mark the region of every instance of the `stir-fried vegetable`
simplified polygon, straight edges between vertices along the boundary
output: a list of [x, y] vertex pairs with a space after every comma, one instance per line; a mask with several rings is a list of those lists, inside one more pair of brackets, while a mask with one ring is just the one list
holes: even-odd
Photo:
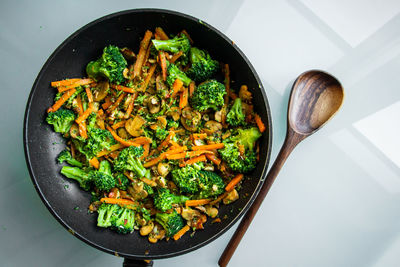
[[[51, 82], [57, 90], [55, 102], [48, 110], [46, 121], [67, 139], [68, 148], [59, 153], [57, 160], [62, 165], [61, 174], [77, 183], [83, 190], [90, 191], [93, 200], [88, 210], [98, 212], [97, 226], [115, 230], [122, 234], [128, 234], [136, 229], [152, 243], [165, 238], [177, 240], [191, 229], [202, 229], [209, 216], [216, 222], [222, 220], [217, 218], [219, 205], [231, 203], [239, 198], [240, 187], [245, 173], [249, 173], [256, 167], [258, 159], [258, 140], [266, 129], [262, 120], [253, 110], [251, 91], [244, 85], [239, 88], [231, 87], [229, 65], [213, 60], [207, 51], [192, 46], [192, 40], [185, 30], [171, 38], [158, 26], [154, 32], [146, 31], [137, 54], [126, 47], [120, 49], [113, 45], [106, 46], [97, 60], [88, 63], [86, 67], [88, 78], [75, 78]], [[224, 76], [224, 82], [217, 79]]]

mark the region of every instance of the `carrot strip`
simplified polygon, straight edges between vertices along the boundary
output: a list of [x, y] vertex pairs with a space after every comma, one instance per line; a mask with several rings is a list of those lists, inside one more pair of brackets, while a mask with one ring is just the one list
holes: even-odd
[[209, 199], [200, 199], [198, 200], [187, 200], [185, 203], [186, 206], [198, 206], [205, 205], [211, 202], [211, 200]]
[[129, 93], [135, 93], [136, 91], [135, 89], [128, 87], [120, 85], [111, 85], [111, 86], [113, 89]]
[[186, 225], [176, 233], [173, 237], [174, 240], [176, 241], [180, 239], [184, 234], [190, 230], [190, 227], [187, 225]]
[[142, 66], [143, 65], [146, 54], [146, 51], [149, 45], [151, 38], [153, 34], [152, 32], [147, 30], [145, 33], [144, 37], [141, 42], [140, 45], [139, 53], [137, 54], [137, 58], [135, 63], [134, 65], [134, 69], [133, 74], [131, 77], [132, 79], [140, 75]]
[[184, 162], [184, 165], [190, 165], [195, 163], [198, 162], [206, 161], [207, 160], [205, 155], [201, 155], [196, 157], [195, 157], [188, 160]]
[[177, 79], [176, 79], [173, 84], [172, 88], [173, 92], [172, 93], [171, 98], [173, 98], [178, 94], [181, 89], [183, 85], [183, 82], [181, 80]]
[[95, 157], [93, 157], [90, 161], [89, 159], [89, 164], [93, 166], [94, 168], [98, 169], [100, 164], [97, 158]]
[[193, 139], [204, 139], [208, 136], [207, 135], [206, 133], [195, 133], [193, 134], [192, 135]]
[[86, 139], [87, 137], [87, 131], [86, 122], [84, 121], [80, 123], [79, 122], [78, 127], [79, 133], [82, 138]]
[[218, 203], [227, 196], [229, 192], [225, 192], [219, 196], [214, 200], [209, 203], [210, 205], [214, 205]]
[[126, 199], [109, 198], [101, 198], [100, 201], [104, 203], [112, 204], [125, 205], [132, 205], [137, 204], [134, 201]]
[[106, 127], [110, 132], [114, 138], [114, 139], [120, 143], [125, 146], [140, 146], [140, 145], [134, 142], [125, 140], [118, 136], [115, 132], [111, 127], [107, 125]]
[[129, 104], [128, 108], [124, 116], [125, 119], [128, 119], [130, 116], [133, 110], [134, 104], [135, 101], [138, 95], [137, 93], [134, 93], [130, 103]]
[[114, 130], [119, 129], [117, 128], [123, 127], [125, 126], [126, 120], [121, 120], [123, 121], [120, 121], [116, 123], [113, 124], [112, 127]]
[[85, 88], [85, 89], [88, 99], [89, 103], [93, 102], [93, 96], [90, 88], [88, 87]]
[[152, 143], [152, 139], [144, 136], [140, 136], [140, 137], [135, 138], [131, 140], [133, 142], [139, 144], [147, 144]]
[[188, 102], [188, 89], [187, 87], [183, 87], [183, 91], [181, 93], [180, 97], [179, 108], [182, 109], [187, 106]]
[[71, 78], [73, 79], [68, 79], [56, 81], [51, 82], [51, 86], [53, 87], [57, 87], [70, 85], [82, 79], [78, 78]]
[[119, 144], [112, 145], [109, 150], [104, 150], [99, 152], [99, 153], [95, 156], [99, 158], [108, 154], [119, 149], [125, 147], [122, 144], [118, 143]]
[[150, 68], [148, 73], [140, 89], [140, 91], [146, 91], [148, 85], [150, 81], [150, 80], [154, 73], [156, 68], [156, 64], [153, 64]]
[[147, 168], [155, 165], [161, 161], [165, 159], [165, 155], [163, 154], [161, 154], [161, 155], [143, 164], [144, 167]]
[[145, 57], [144, 58], [143, 65], [146, 65], [147, 61], [148, 63], [148, 58], [149, 58], [152, 45], [151, 41], [146, 51]]
[[266, 129], [265, 125], [262, 121], [262, 120], [258, 114], [255, 114], [254, 119], [255, 117], [255, 121], [261, 133], [265, 131]]
[[169, 154], [165, 157], [169, 160], [184, 159], [186, 157], [186, 153], [184, 152], [180, 153], [174, 154], [169, 155]]
[[112, 104], [111, 98], [113, 97], [109, 96], [105, 98], [105, 103], [102, 104], [102, 108], [105, 110], [107, 110]]
[[156, 27], [155, 32], [159, 37], [162, 40], [168, 40], [169, 38], [162, 28], [160, 27]]
[[216, 165], [219, 166], [220, 162], [221, 164], [221, 159], [217, 158], [214, 154], [206, 154], [205, 156]]
[[167, 146], [170, 140], [175, 136], [175, 132], [171, 131], [170, 130], [169, 134], [164, 140], [157, 148], [158, 151], [160, 151], [164, 148], [163, 147]]
[[76, 98], [77, 104], [77, 112], [80, 117], [82, 115], [84, 111], [83, 112], [83, 107], [80, 95], [79, 94]]
[[111, 113], [122, 101], [125, 97], [127, 93], [125, 92], [123, 93], [122, 93], [114, 103], [107, 109], [107, 113]]
[[83, 114], [78, 117], [75, 121], [79, 124], [85, 120], [86, 120], [86, 118], [90, 115], [93, 110], [94, 106], [93, 107], [93, 103], [89, 103], [89, 107], [83, 112]]
[[72, 88], [68, 88], [64, 86], [60, 86], [62, 87], [58, 87], [58, 89], [57, 89], [59, 93], [61, 93], [69, 90]]
[[182, 146], [180, 147], [168, 150], [165, 152], [161, 154], [170, 155], [180, 153], [185, 151], [186, 149], [187, 151], [187, 147], [186, 146]]
[[234, 189], [234, 188], [243, 178], [244, 177], [243, 174], [237, 174], [228, 184], [225, 188], [226, 191], [228, 192]]
[[214, 152], [207, 150], [197, 150], [195, 151], [191, 151], [187, 152], [187, 157], [191, 157], [189, 158], [197, 156], [204, 154], [213, 154]]
[[78, 87], [79, 86], [86, 85], [90, 84], [94, 82], [95, 81], [89, 78], [85, 79], [79, 79], [79, 80], [75, 82], [70, 84], [70, 85], [63, 86], [66, 90]]
[[142, 160], [148, 156], [149, 154], [150, 147], [150, 143], [146, 143], [148, 144], [143, 145], [144, 150], [143, 155], [139, 158]]
[[159, 52], [160, 67], [161, 66], [163, 80], [166, 81], [167, 75], [167, 64], [165, 54], [161, 49]]
[[50, 112], [54, 112], [58, 110], [76, 91], [76, 89], [71, 89], [63, 94], [60, 98], [60, 99], [55, 102], [52, 107], [51, 107], [47, 110], [48, 114]]
[[178, 51], [180, 52], [175, 53], [169, 61], [171, 62], [169, 63], [175, 63], [175, 61], [179, 59], [183, 54], [183, 51]]
[[191, 44], [193, 44], [193, 40], [185, 29], [181, 31], [181, 33], [186, 35], [186, 36], [189, 40]]
[[192, 81], [189, 85], [189, 96], [191, 97], [193, 95], [195, 88], [195, 83]]
[[158, 186], [157, 185], [157, 183], [156, 182], [145, 177], [143, 177], [139, 179], [148, 185], [152, 187]]
[[206, 145], [194, 146], [193, 145], [192, 150], [196, 151], [197, 150], [207, 150], [220, 149], [224, 148], [224, 144], [222, 143], [215, 143], [217, 144]]

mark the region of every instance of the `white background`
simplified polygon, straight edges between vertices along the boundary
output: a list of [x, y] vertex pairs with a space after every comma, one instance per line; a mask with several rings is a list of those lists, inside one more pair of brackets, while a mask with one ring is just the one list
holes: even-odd
[[[24, 161], [22, 137], [23, 115], [30, 89], [38, 72], [48, 57], [60, 43], [76, 30], [93, 20], [113, 12], [140, 7], [155, 7], [175, 10], [195, 16], [211, 24], [235, 41], [252, 62], [263, 82], [271, 105], [274, 128], [272, 160], [276, 155], [285, 135], [287, 103], [291, 85], [296, 76], [307, 69], [318, 68], [332, 73], [340, 79], [346, 91], [346, 99], [341, 111], [326, 127], [296, 148], [284, 167], [250, 228], [231, 261], [232, 266], [400, 266], [400, 143], [399, 139], [400, 91], [400, 0], [340, 0], [198, 1], [9, 1], [1, 0], [0, 5], [0, 132], [0, 266], [121, 266], [122, 259], [98, 251], [69, 234], [50, 214], [40, 200], [32, 184]], [[156, 261], [154, 266], [215, 266], [234, 229], [231, 229], [216, 241], [192, 253], [169, 259]]]

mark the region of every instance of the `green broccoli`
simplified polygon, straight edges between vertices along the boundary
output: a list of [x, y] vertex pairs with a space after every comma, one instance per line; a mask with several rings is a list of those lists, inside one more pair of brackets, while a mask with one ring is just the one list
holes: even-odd
[[182, 217], [174, 210], [172, 213], [157, 213], [156, 215], [156, 219], [155, 219], [158, 223], [162, 225], [166, 232], [166, 237], [170, 237], [177, 233], [184, 225], [184, 221]]
[[153, 39], [152, 42], [157, 51], [161, 50], [170, 52], [175, 53], [179, 53], [177, 52], [181, 51], [183, 52], [182, 59], [184, 64], [186, 64], [190, 50], [190, 42], [186, 35], [184, 34], [179, 34], [172, 39], [166, 40], [161, 40]]
[[64, 166], [61, 170], [61, 174], [62, 174], [67, 177], [67, 178], [76, 180], [79, 183], [80, 187], [87, 191], [91, 189], [93, 178], [92, 180], [94, 171], [90, 169], [82, 169], [77, 167]]
[[169, 133], [170, 132], [165, 129], [159, 128], [159, 126], [156, 130], [155, 135], [156, 138], [161, 141], [162, 140], [164, 140], [168, 135]]
[[120, 233], [123, 234], [131, 233], [134, 229], [135, 220], [134, 219], [134, 214], [133, 210], [126, 208], [121, 207], [117, 205], [109, 204], [103, 204], [97, 210], [98, 213], [97, 224], [100, 227], [111, 227], [111, 229], [115, 230]]
[[159, 210], [164, 212], [170, 209], [171, 209], [173, 204], [178, 204], [185, 203], [189, 198], [185, 196], [178, 196], [173, 194], [168, 190], [170, 189], [163, 188], [159, 188], [155, 194], [154, 192], [154, 206]]
[[123, 190], [127, 190], [127, 187], [130, 185], [131, 181], [122, 173], [117, 173], [115, 176], [115, 185], [118, 189]]
[[240, 98], [238, 98], [240, 97], [236, 98], [228, 114], [227, 115], [226, 120], [229, 124], [233, 126], [237, 126], [244, 125], [245, 123], [245, 114], [243, 113], [242, 106], [242, 102]]
[[175, 64], [169, 63], [167, 61], [167, 72], [168, 74], [167, 79], [166, 81], [169, 86], [172, 86], [176, 79], [178, 79], [182, 81], [185, 86], [187, 86], [190, 84], [191, 80], [189, 77], [187, 77], [185, 73], [178, 68]]
[[154, 192], [153, 188], [149, 185], [145, 183], [144, 184], [144, 189], [148, 194], [149, 195], [153, 195], [154, 193]]
[[77, 160], [73, 158], [69, 150], [65, 149], [59, 155], [57, 159], [60, 164], [64, 162], [65, 160], [69, 164], [76, 167], [82, 168], [83, 164]]
[[199, 111], [204, 111], [211, 108], [217, 111], [223, 106], [224, 102], [224, 96], [226, 93], [225, 86], [215, 80], [210, 80], [200, 84], [195, 90], [191, 98], [191, 104], [193, 108]]
[[116, 183], [116, 182], [111, 172], [111, 164], [106, 160], [102, 161], [101, 162], [98, 171], [95, 171], [92, 175], [92, 180], [93, 180], [96, 187], [98, 189], [101, 191], [108, 191], [114, 187], [115, 187]]
[[207, 51], [201, 50], [193, 46], [190, 50], [190, 60], [192, 65], [186, 73], [193, 80], [197, 82], [202, 82], [210, 78], [218, 71], [219, 67], [219, 62], [211, 58]]
[[86, 73], [87, 71], [88, 76], [96, 80], [96, 81], [103, 77], [107, 78], [112, 83], [119, 84], [125, 80], [123, 73], [124, 70], [127, 66], [127, 62], [123, 56], [120, 52], [118, 47], [110, 45], [103, 49], [103, 54], [98, 60], [89, 62], [86, 68]]
[[138, 147], [132, 146], [129, 147], [124, 149], [119, 153], [118, 157], [114, 161], [114, 166], [115, 170], [120, 171], [124, 171], [126, 170], [133, 171], [138, 178], [140, 178], [145, 177], [150, 179], [150, 172], [148, 169], [144, 168], [139, 158], [143, 155], [144, 149], [140, 146]]
[[187, 165], [187, 166], [180, 168], [175, 169], [171, 172], [173, 181], [178, 187], [182, 193], [188, 193], [193, 194], [199, 191], [199, 185], [198, 181], [199, 177], [199, 168], [196, 168], [197, 165]]
[[79, 152], [86, 156], [87, 160], [92, 159], [99, 152], [103, 150], [109, 150], [111, 146], [115, 144], [116, 142], [113, 137], [109, 131], [96, 128], [92, 127], [88, 127], [88, 139], [78, 139], [80, 140], [74, 139], [72, 140], [75, 146]]
[[223, 193], [225, 188], [225, 184], [223, 180], [219, 175], [214, 172], [210, 171], [201, 170], [200, 172], [199, 170], [199, 196], [201, 199], [204, 198], [209, 198], [217, 196]]
[[64, 134], [68, 132], [70, 129], [75, 119], [75, 115], [73, 111], [66, 109], [60, 109], [54, 112], [50, 112], [47, 117], [46, 120], [47, 123], [53, 125], [54, 129], [54, 131], [60, 133]]
[[[257, 128], [253, 127], [248, 129], [239, 129], [237, 134], [229, 138], [224, 141], [225, 147], [219, 151], [222, 158], [228, 165], [233, 171], [244, 173], [247, 173], [254, 169], [256, 165], [256, 154], [253, 149], [255, 143], [261, 134]], [[245, 153], [241, 154], [237, 146], [242, 144], [245, 149]]]

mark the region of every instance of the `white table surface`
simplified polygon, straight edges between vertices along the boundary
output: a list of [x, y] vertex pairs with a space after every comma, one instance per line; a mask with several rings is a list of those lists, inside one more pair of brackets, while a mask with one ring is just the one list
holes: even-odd
[[[76, 30], [93, 20], [112, 12], [141, 7], [154, 7], [172, 9], [195, 16], [211, 24], [235, 41], [254, 65], [266, 89], [271, 108], [274, 128], [272, 160], [274, 159], [284, 139], [288, 96], [293, 79], [303, 71], [313, 68], [323, 69], [337, 76], [345, 88], [346, 98], [341, 111], [325, 128], [299, 145], [286, 163], [250, 228], [231, 261], [231, 266], [400, 266], [400, 141], [399, 137], [400, 91], [400, 0], [342, 0], [196, 1], [76, 1], [21, 1], [1, 0], [0, 5], [0, 123], [1, 127], [0, 150], [0, 266], [121, 266], [122, 259], [101, 252], [85, 244], [67, 232], [50, 214], [40, 200], [31, 182], [24, 160], [22, 136], [23, 116], [27, 99], [34, 80], [47, 58], [61, 42]], [[195, 252], [174, 258], [156, 261], [154, 266], [215, 266], [236, 225], [217, 240]]]

